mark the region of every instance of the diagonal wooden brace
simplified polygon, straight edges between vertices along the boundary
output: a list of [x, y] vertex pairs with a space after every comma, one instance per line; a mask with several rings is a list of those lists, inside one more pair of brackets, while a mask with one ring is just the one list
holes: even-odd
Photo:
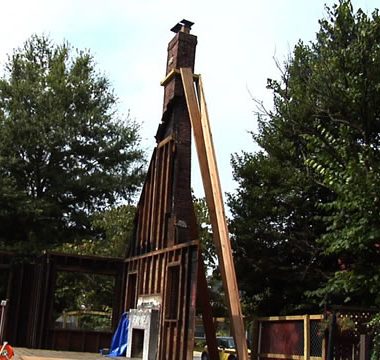
[[248, 353], [242, 314], [234, 264], [226, 219], [220, 182], [208, 116], [205, 99], [200, 76], [198, 80], [198, 95], [195, 90], [193, 74], [191, 68], [181, 68], [180, 71], [191, 123], [193, 130], [203, 183], [207, 204], [209, 209], [214, 241], [217, 251], [224, 289], [226, 293], [228, 307], [233, 334], [236, 346], [237, 353], [239, 360], [248, 360]]

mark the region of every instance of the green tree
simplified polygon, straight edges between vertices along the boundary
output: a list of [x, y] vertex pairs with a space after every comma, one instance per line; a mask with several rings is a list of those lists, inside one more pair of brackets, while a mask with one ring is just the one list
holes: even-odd
[[210, 220], [209, 213], [205, 197], [200, 198], [196, 198], [193, 194], [193, 203], [196, 217], [199, 229], [198, 228], [201, 244], [203, 257], [205, 261], [207, 267], [209, 272], [215, 271], [217, 264], [217, 258], [215, 246], [213, 241], [211, 225]]
[[[78, 322], [79, 328], [95, 330], [111, 330], [111, 318], [115, 288], [114, 278], [110, 276], [97, 274], [68, 272], [57, 272], [56, 289], [54, 295], [54, 301], [53, 316], [54, 320], [62, 320], [62, 315], [68, 313], [74, 315]], [[56, 326], [61, 325], [57, 322]]]
[[53, 250], [62, 252], [84, 255], [108, 256], [115, 257], [125, 257], [127, 244], [133, 230], [136, 207], [128, 204], [119, 206], [103, 211], [94, 213], [91, 217], [91, 224], [95, 234], [84, 239], [80, 239], [69, 243], [64, 243]]
[[264, 150], [256, 154], [236, 155], [233, 160], [235, 178], [240, 185], [236, 194], [232, 194], [229, 199], [233, 217], [231, 230], [234, 234], [238, 268], [246, 293], [258, 309], [268, 303], [271, 312], [296, 309], [298, 296], [298, 307], [314, 301], [325, 301], [337, 303], [349, 302], [356, 305], [379, 305], [380, 268], [379, 263], [379, 185], [380, 75], [380, 19], [377, 9], [370, 18], [360, 10], [354, 13], [350, 0], [342, 0], [336, 5], [327, 9], [327, 18], [320, 20], [320, 29], [314, 42], [306, 45], [300, 40], [288, 61], [283, 65], [281, 81], [268, 80], [268, 87], [274, 94], [274, 111], [263, 113], [259, 118], [259, 133], [253, 137]]
[[322, 205], [327, 214], [324, 219], [328, 231], [319, 239], [327, 254], [331, 254], [338, 258], [337, 270], [324, 287], [314, 293], [320, 296], [328, 296], [336, 300], [353, 303], [357, 305], [380, 305], [380, 225], [378, 219], [380, 207], [380, 109], [378, 105], [380, 101], [380, 17], [377, 9], [369, 16], [359, 10], [355, 13], [349, 1], [341, 1], [339, 5], [328, 10], [329, 18], [322, 21], [318, 41], [313, 48], [304, 46], [304, 51], [314, 55], [309, 57], [308, 67], [314, 70], [308, 75], [309, 91], [315, 97], [314, 110], [316, 121], [315, 132], [306, 136], [308, 143], [308, 152], [307, 163], [314, 172], [316, 180], [332, 191], [335, 195], [332, 201]]
[[4, 74], [0, 81], [0, 242], [2, 248], [21, 249], [25, 251], [37, 251], [54, 247], [59, 244], [85, 238], [93, 232], [89, 218], [95, 211], [102, 211], [117, 203], [120, 199], [131, 200], [142, 182], [143, 154], [139, 146], [139, 127], [134, 121], [120, 117], [116, 110], [117, 100], [108, 80], [96, 70], [94, 60], [89, 52], [76, 52], [67, 44], [55, 45], [47, 37], [34, 35], [9, 57]]
[[[81, 328], [100, 329], [106, 327], [109, 331], [111, 324], [110, 320], [113, 306], [113, 300], [115, 293], [114, 277], [85, 273], [79, 274], [75, 272], [58, 272], [54, 298], [54, 315], [55, 319], [60, 318], [64, 313], [71, 312], [77, 313], [79, 323]], [[133, 229], [136, 207], [132, 205], [121, 205], [104, 211], [94, 213], [91, 217], [90, 221], [95, 233], [94, 235], [68, 243], [64, 243], [52, 250], [79, 255], [90, 255], [116, 257], [124, 258], [127, 244]], [[96, 313], [100, 311], [100, 315]]]
[[208, 284], [209, 294], [214, 317], [223, 317], [227, 316], [228, 312], [225, 302], [225, 297], [220, 271], [218, 266], [218, 262], [212, 231], [208, 207], [205, 197], [197, 198], [193, 195], [193, 202], [198, 225], [199, 227], [199, 234], [203, 258], [205, 262], [206, 272], [206, 276]]
[[[240, 289], [244, 296], [245, 307], [247, 311], [263, 315], [276, 314], [287, 314], [300, 312], [315, 311], [319, 303], [309, 300], [304, 291], [315, 289], [329, 276], [327, 260], [322, 254], [321, 248], [316, 242], [316, 238], [324, 231], [324, 224], [315, 216], [320, 213], [314, 202], [327, 196], [323, 188], [316, 186], [306, 174], [301, 155], [290, 145], [292, 140], [286, 135], [286, 126], [277, 132], [279, 139], [268, 144], [268, 137], [262, 133], [255, 137], [266, 151], [250, 154], [235, 155], [233, 159], [234, 176], [238, 183], [238, 187], [235, 193], [229, 195], [228, 201], [232, 217], [230, 228], [235, 253], [234, 255]], [[273, 117], [270, 121], [261, 124], [261, 133], [276, 126], [277, 119]]]

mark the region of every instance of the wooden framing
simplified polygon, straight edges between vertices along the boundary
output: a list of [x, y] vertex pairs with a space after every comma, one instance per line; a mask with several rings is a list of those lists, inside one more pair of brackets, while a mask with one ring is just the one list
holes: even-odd
[[[247, 360], [247, 352], [236, 280], [224, 212], [223, 203], [200, 76], [193, 74], [197, 38], [189, 32], [192, 23], [184, 20], [181, 25], [174, 28], [177, 35], [169, 42], [166, 76], [162, 84], [164, 88], [163, 115], [156, 134], [156, 142], [140, 199], [138, 203], [133, 232], [125, 259], [117, 259], [57, 254], [48, 254], [34, 264], [22, 264], [16, 269], [12, 268], [10, 284], [18, 284], [12, 290], [10, 309], [15, 317], [7, 330], [8, 339], [17, 345], [38, 348], [44, 347], [69, 350], [92, 351], [110, 343], [111, 331], [103, 336], [86, 332], [70, 332], [65, 329], [52, 329], [54, 291], [58, 272], [88, 272], [113, 276], [117, 284], [115, 294], [116, 302], [113, 313], [114, 326], [123, 311], [135, 308], [146, 299], [157, 300], [160, 319], [156, 360], [171, 359], [180, 360], [193, 359], [196, 304], [202, 309], [210, 360], [218, 360], [218, 355], [207, 285], [199, 243], [198, 229], [193, 206], [190, 181], [191, 176], [191, 134], [193, 125], [199, 157], [206, 160], [201, 165], [216, 243], [222, 268], [222, 272], [239, 359]], [[201, 106], [201, 111], [194, 91], [194, 80], [200, 84], [198, 95]], [[0, 268], [8, 270], [11, 266], [3, 259]]]
[[[276, 354], [267, 353], [265, 354], [259, 354], [260, 358], [267, 359], [265, 358], [273, 359], [277, 359], [296, 360], [303, 360], [306, 358], [303, 356], [298, 355], [294, 355]], [[309, 357], [310, 360], [320, 360], [323, 358], [319, 357]]]
[[137, 301], [146, 297], [155, 297], [160, 303], [160, 321], [157, 359], [191, 359], [193, 350], [196, 292], [198, 272], [198, 261], [199, 246], [190, 189], [190, 140], [191, 132], [182, 101], [173, 100], [169, 105], [157, 139], [157, 145], [154, 151], [137, 210], [134, 235], [125, 262], [127, 267], [125, 309], [137, 308]]
[[[9, 312], [13, 316], [6, 321], [6, 338], [15, 346], [37, 348], [63, 348], [67, 350], [94, 351], [109, 345], [112, 333], [84, 331], [68, 331], [64, 329], [52, 329], [54, 290], [56, 282], [57, 272], [85, 272], [113, 276], [117, 284], [115, 288], [113, 314], [114, 328], [122, 311], [136, 307], [138, 300], [145, 297], [157, 297], [160, 303], [160, 320], [158, 341], [157, 360], [170, 359], [181, 360], [192, 359], [193, 352], [196, 302], [201, 305], [210, 359], [218, 359], [211, 309], [192, 200], [190, 181], [191, 157], [191, 129], [193, 129], [206, 197], [210, 213], [215, 243], [218, 254], [224, 288], [226, 293], [232, 328], [240, 360], [248, 360], [247, 347], [235, 271], [223, 204], [222, 194], [201, 77], [193, 74], [197, 38], [189, 33], [189, 22], [184, 21], [182, 25], [186, 31], [179, 31], [169, 44], [166, 76], [162, 83], [165, 89], [162, 120], [156, 135], [157, 144], [153, 154], [137, 210], [134, 231], [126, 259], [49, 253], [29, 261], [12, 261], [14, 254], [0, 252], [0, 270], [9, 272], [7, 295], [10, 299]], [[316, 345], [318, 352], [321, 344], [321, 356], [313, 356], [313, 345], [310, 340], [310, 332], [323, 319], [322, 315], [262, 317], [255, 320], [257, 346], [252, 353], [252, 358], [306, 360], [321, 360], [326, 358], [325, 341]], [[303, 333], [303, 342], [294, 354], [283, 354], [270, 351], [264, 352], [261, 345], [263, 339], [262, 332], [265, 322], [288, 322], [299, 322], [297, 331], [298, 335]], [[361, 326], [367, 326], [368, 321], [362, 320]]]
[[[0, 251], [0, 262], [6, 265], [9, 270], [8, 291], [9, 306], [7, 312], [13, 315], [7, 317], [5, 328], [5, 338], [14, 346], [22, 347], [97, 352], [99, 348], [108, 347], [112, 338], [112, 332], [116, 327], [123, 308], [122, 300], [124, 296], [124, 261], [120, 258], [109, 258], [93, 256], [85, 256], [57, 253], [47, 253], [42, 256], [30, 259], [33, 261], [19, 261], [16, 254], [6, 254], [6, 258]], [[100, 331], [61, 329], [54, 328], [54, 314], [53, 307], [57, 276], [58, 272], [88, 273], [111, 276], [115, 281], [113, 310], [112, 315], [112, 330], [106, 331]]]
[[[193, 358], [196, 303], [198, 286], [207, 287], [204, 273], [200, 275], [199, 263], [201, 259], [198, 232], [193, 206], [190, 181], [191, 177], [191, 126], [178, 67], [185, 65], [194, 66], [196, 38], [187, 31], [179, 31], [169, 44], [166, 77], [162, 83], [164, 90], [163, 116], [156, 135], [156, 146], [153, 153], [137, 209], [134, 232], [125, 261], [127, 270], [126, 285], [125, 310], [137, 307], [139, 300], [153, 298], [157, 301], [160, 314], [157, 355], [157, 360], [168, 359], [184, 360]], [[214, 359], [218, 357], [215, 344]], [[201, 301], [205, 309], [205, 304]]]
[[[161, 86], [165, 86], [167, 84], [176, 76], [180, 75], [180, 70], [176, 69], [172, 69], [162, 81], [160, 82]], [[193, 74], [193, 78], [194, 80], [198, 80], [199, 79], [199, 75], [197, 74]]]
[[[291, 315], [289, 316], [275, 316], [263, 317], [259, 317], [255, 318], [255, 320], [260, 321], [281, 321], [300, 320], [304, 320], [306, 315]], [[320, 320], [324, 319], [324, 315], [320, 314], [315, 314], [317, 315], [307, 315], [310, 321], [311, 320]]]
[[[307, 315], [281, 316], [259, 317], [254, 319], [255, 326], [253, 343], [254, 342], [253, 354], [258, 359], [278, 359], [301, 360], [322, 360], [326, 359], [326, 353], [325, 349], [326, 345], [324, 336], [322, 339], [320, 356], [312, 356], [311, 351], [311, 323], [321, 321], [325, 317], [321, 314], [311, 315], [305, 314]], [[262, 344], [269, 340], [263, 337], [263, 327], [265, 323], [278, 323], [283, 324], [288, 323], [290, 324], [301, 323], [301, 329], [303, 336], [302, 340], [303, 346], [302, 351], [302, 355], [296, 354], [291, 354], [275, 353], [266, 351], [264, 350]], [[277, 336], [279, 335], [276, 331]]]
[[[191, 197], [190, 184], [191, 129], [193, 130], [217, 252], [231, 320], [232, 330], [236, 345], [239, 359], [248, 360], [248, 353], [239, 295], [231, 248], [224, 210], [222, 194], [201, 78], [193, 73], [195, 54], [196, 38], [189, 34], [189, 22], [184, 21], [174, 29], [182, 29], [169, 44], [166, 77], [161, 83], [165, 88], [163, 120], [158, 129], [156, 137], [157, 145], [153, 154], [147, 177], [140, 200], [137, 213], [134, 238], [126, 260], [129, 272], [137, 273], [137, 297], [147, 295], [155, 295], [161, 298], [161, 317], [158, 359], [169, 358], [174, 359], [191, 358], [194, 336], [196, 288], [201, 289], [198, 301], [202, 308], [209, 354], [212, 360], [218, 358], [215, 335], [207, 293], [208, 289], [199, 248], [197, 228]], [[194, 88], [194, 81], [198, 82], [198, 93]], [[174, 290], [173, 279], [178, 283], [178, 288]], [[135, 288], [127, 283], [126, 290]], [[176, 317], [175, 314], [181, 314], [182, 318]], [[127, 299], [135, 298], [127, 294]], [[129, 299], [126, 304], [131, 305]]]
[[[199, 243], [198, 230], [193, 206], [190, 181], [191, 176], [191, 135], [193, 126], [205, 187], [222, 273], [239, 360], [247, 360], [247, 352], [239, 298], [220, 186], [204, 97], [200, 76], [193, 74], [197, 38], [189, 32], [192, 23], [184, 20], [181, 25], [174, 28], [177, 35], [169, 42], [166, 76], [162, 83], [164, 90], [163, 115], [156, 134], [156, 144], [137, 208], [133, 233], [125, 259], [106, 258], [49, 253], [33, 264], [23, 263], [16, 269], [6, 262], [6, 254], [0, 255], [0, 269], [10, 270], [10, 283], [18, 285], [13, 287], [10, 308], [14, 318], [7, 330], [8, 339], [19, 346], [85, 351], [93, 351], [110, 344], [111, 331], [105, 334], [73, 331], [52, 328], [54, 291], [58, 272], [86, 272], [113, 276], [117, 284], [114, 295], [116, 299], [113, 314], [114, 327], [122, 312], [134, 308], [145, 299], [157, 300], [160, 319], [156, 360], [170, 359], [181, 360], [192, 359], [193, 355], [196, 305], [202, 309], [210, 360], [218, 360], [218, 355], [207, 285]], [[194, 91], [194, 79], [199, 85], [198, 96]]]
[[199, 76], [198, 87], [198, 97], [194, 88], [194, 77], [191, 68], [181, 68], [180, 70], [188, 109], [193, 130], [204, 188], [210, 216], [213, 232], [213, 238], [216, 246], [224, 289], [226, 294], [233, 335], [235, 340], [236, 348], [239, 359], [244, 360], [248, 360], [248, 352], [238, 289], [230, 242], [224, 209], [221, 187], [220, 182], [208, 116], [201, 78]]
[[304, 333], [304, 358], [305, 360], [309, 360], [310, 358], [310, 316], [308, 315], [304, 315], [303, 321]]
[[[126, 303], [127, 308], [132, 308], [136, 307], [138, 297], [149, 296], [156, 296], [162, 299], [160, 333], [160, 338], [158, 346], [158, 359], [185, 359], [190, 358], [187, 354], [190, 348], [187, 339], [189, 336], [189, 327], [184, 325], [189, 325], [189, 308], [193, 306], [191, 298], [194, 298], [193, 290], [187, 284], [187, 278], [192, 279], [193, 265], [195, 262], [194, 255], [198, 252], [198, 247], [196, 243], [192, 243], [187, 246], [179, 246], [166, 251], [160, 251], [150, 255], [134, 257], [126, 260], [128, 274], [137, 274], [137, 283], [135, 287], [130, 284], [130, 279], [127, 280], [127, 288], [137, 293], [134, 304]], [[171, 270], [176, 275], [170, 280]]]

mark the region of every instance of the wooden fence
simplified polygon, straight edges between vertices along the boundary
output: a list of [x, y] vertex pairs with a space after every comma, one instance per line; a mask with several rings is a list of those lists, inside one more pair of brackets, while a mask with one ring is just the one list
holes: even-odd
[[322, 360], [326, 358], [324, 333], [322, 326], [323, 315], [305, 315], [301, 316], [289, 316], [261, 317], [254, 320], [254, 328], [252, 354], [251, 359], [260, 360], [260, 359], [269, 360], [281, 359], [302, 360]]

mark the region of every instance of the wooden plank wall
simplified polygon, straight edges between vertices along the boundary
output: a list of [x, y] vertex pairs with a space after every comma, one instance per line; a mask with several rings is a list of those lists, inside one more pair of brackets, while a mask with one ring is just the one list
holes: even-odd
[[192, 203], [189, 195], [189, 218], [179, 219], [176, 213], [176, 192], [174, 188], [178, 183], [174, 171], [178, 159], [174, 140], [170, 137], [160, 142], [154, 152], [138, 208], [133, 245], [126, 260], [127, 272], [125, 306], [126, 310], [136, 308], [138, 299], [145, 296], [155, 296], [161, 299], [161, 318], [159, 343], [158, 348], [158, 359], [186, 359], [189, 352], [193, 345], [193, 325], [195, 313], [195, 303], [199, 241], [195, 239], [183, 242], [183, 238], [189, 238], [188, 234], [183, 236], [184, 232], [190, 232], [188, 225], [194, 217]]
[[[148, 171], [138, 206], [133, 237], [125, 260], [127, 269], [126, 284], [125, 309], [136, 308], [139, 298], [152, 297], [160, 300], [160, 328], [157, 359], [192, 359], [194, 340], [196, 293], [198, 270], [199, 242], [190, 186], [191, 164], [191, 126], [181, 81], [177, 75], [165, 82], [163, 114], [156, 136], [156, 146], [153, 152]], [[170, 73], [174, 68], [186, 64], [194, 65], [196, 37], [188, 33], [178, 32], [169, 44], [166, 74]]]

